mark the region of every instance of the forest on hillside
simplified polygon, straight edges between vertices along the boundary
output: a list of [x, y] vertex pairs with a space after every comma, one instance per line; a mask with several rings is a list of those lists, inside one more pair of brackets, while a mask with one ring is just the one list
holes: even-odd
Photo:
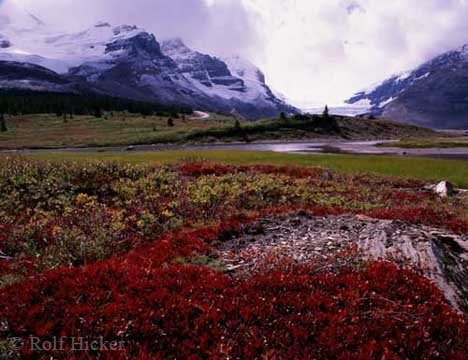
[[47, 113], [54, 113], [58, 116], [62, 116], [62, 114], [75, 115], [88, 115], [95, 114], [98, 118], [103, 111], [127, 111], [130, 113], [138, 113], [144, 115], [173, 116], [180, 113], [185, 114], [190, 114], [194, 111], [190, 107], [171, 105], [164, 105], [102, 95], [94, 93], [81, 94], [65, 93], [41, 92], [26, 90], [0, 90], [0, 114], [21, 115]]

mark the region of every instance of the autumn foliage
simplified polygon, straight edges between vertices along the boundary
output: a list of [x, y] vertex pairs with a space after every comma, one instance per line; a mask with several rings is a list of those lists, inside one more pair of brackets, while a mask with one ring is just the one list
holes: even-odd
[[[267, 214], [303, 210], [318, 215], [348, 212], [444, 226], [463, 233], [468, 229], [464, 204], [453, 204], [420, 190], [420, 182], [362, 176], [346, 176], [324, 170], [266, 166], [229, 166], [206, 163], [191, 163], [168, 167], [145, 167], [111, 164], [57, 164], [12, 160], [1, 167], [0, 178], [8, 192], [1, 194], [0, 250], [9, 257], [0, 261], [0, 352], [27, 359], [170, 359], [409, 359], [465, 359], [468, 351], [468, 327], [463, 316], [458, 314], [448, 305], [440, 291], [428, 280], [415, 272], [387, 262], [373, 262], [324, 270], [316, 264], [278, 266], [243, 277], [236, 277], [208, 266], [194, 265], [189, 259], [214, 255], [216, 242], [227, 241], [247, 223]], [[122, 342], [125, 348], [114, 351], [30, 351], [31, 336], [45, 340], [60, 336], [96, 338]], [[7, 341], [14, 337], [24, 339], [23, 350], [14, 351]]]

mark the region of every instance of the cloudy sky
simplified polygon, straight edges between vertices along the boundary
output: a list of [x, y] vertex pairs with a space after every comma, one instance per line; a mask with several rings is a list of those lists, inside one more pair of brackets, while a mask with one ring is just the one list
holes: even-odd
[[468, 42], [468, 0], [207, 0], [6, 0], [20, 4], [49, 24], [78, 30], [102, 19], [116, 24], [125, 23], [137, 24], [155, 33], [158, 38], [180, 36], [193, 48], [221, 55], [236, 53], [248, 58], [263, 69], [270, 85], [296, 104], [336, 104], [361, 89], [392, 75], [413, 67], [437, 54]]

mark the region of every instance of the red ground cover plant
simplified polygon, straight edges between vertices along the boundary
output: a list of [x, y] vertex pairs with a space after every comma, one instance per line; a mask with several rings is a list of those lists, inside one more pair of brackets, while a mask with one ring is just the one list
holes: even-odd
[[[437, 288], [424, 277], [390, 263], [376, 262], [318, 271], [317, 264], [284, 267], [275, 264], [249, 277], [235, 277], [208, 266], [193, 265], [192, 259], [213, 256], [213, 243], [227, 240], [247, 223], [267, 214], [305, 211], [318, 216], [354, 213], [444, 227], [463, 233], [468, 232], [467, 205], [437, 198], [422, 189], [422, 182], [360, 175], [349, 176], [322, 169], [266, 166], [231, 166], [200, 162], [163, 167], [145, 167], [110, 164], [57, 164], [14, 161], [0, 168], [0, 179], [6, 190], [0, 194], [0, 252], [12, 258], [0, 258], [0, 353], [30, 359], [256, 359], [465, 359], [468, 352], [468, 328], [464, 318], [450, 308]], [[63, 336], [123, 342], [123, 348], [117, 351], [94, 350], [73, 352], [66, 340], [64, 351], [30, 351], [31, 336], [44, 341]], [[22, 338], [25, 346], [17, 353], [9, 342], [13, 338]]]
[[218, 175], [223, 175], [234, 172], [236, 169], [236, 167], [209, 162], [192, 162], [188, 163], [183, 163], [178, 166], [178, 171], [182, 174], [188, 176]]
[[[173, 264], [172, 259], [209, 252], [208, 243], [238, 229], [239, 223], [229, 223], [197, 230], [185, 230], [180, 233], [166, 236], [152, 244], [129, 254], [84, 267], [58, 269], [24, 281], [21, 286], [10, 285], [0, 292], [1, 319], [8, 324], [8, 331], [2, 337], [22, 337], [26, 344], [21, 356], [27, 358], [87, 359], [98, 356], [109, 359], [130, 358], [214, 358], [246, 358], [395, 359], [423, 359], [440, 358], [463, 359], [468, 349], [467, 323], [446, 304], [442, 295], [429, 281], [415, 273], [384, 262], [367, 263], [360, 268], [347, 267], [331, 272], [316, 271], [313, 265], [297, 267], [255, 274], [251, 278], [237, 279], [203, 266]], [[37, 336], [44, 340], [62, 336], [84, 336], [92, 339], [102, 336], [109, 341], [122, 341], [125, 347], [117, 352], [101, 351], [78, 352], [50, 351], [28, 351], [30, 336]]]

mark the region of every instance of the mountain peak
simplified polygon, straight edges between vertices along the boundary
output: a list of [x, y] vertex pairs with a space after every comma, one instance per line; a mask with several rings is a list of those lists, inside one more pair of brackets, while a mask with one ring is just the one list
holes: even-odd
[[113, 28], [113, 31], [114, 35], [126, 34], [135, 32], [139, 32], [140, 33], [145, 32], [145, 30], [137, 27], [138, 26], [134, 25], [122, 24], [124, 25], [120, 25]]
[[162, 51], [167, 55], [171, 57], [176, 57], [185, 56], [197, 53], [192, 50], [185, 44], [181, 38], [176, 37], [176, 38], [167, 39], [162, 42], [161, 45]]
[[[110, 53], [114, 52], [123, 51], [130, 55], [134, 55], [138, 54], [143, 55], [147, 57], [156, 57], [158, 58], [163, 56], [161, 50], [160, 45], [157, 41], [154, 35], [146, 32], [141, 31], [132, 35], [128, 37], [119, 38], [112, 42], [107, 44], [106, 47], [105, 53]], [[136, 27], [128, 30], [132, 32], [137, 29]]]

